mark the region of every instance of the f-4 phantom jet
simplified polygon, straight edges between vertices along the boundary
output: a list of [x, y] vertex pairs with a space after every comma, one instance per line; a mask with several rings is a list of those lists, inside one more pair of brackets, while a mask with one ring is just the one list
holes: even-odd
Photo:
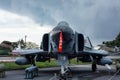
[[35, 50], [31, 49], [33, 50], [14, 50], [11, 52], [16, 53], [17, 53], [25, 57], [20, 58], [17, 58], [15, 62], [15, 63], [20, 65], [31, 64], [35, 66], [35, 61], [42, 62], [49, 60], [49, 62], [51, 58], [56, 58], [54, 59], [58, 60], [58, 63], [61, 67], [61, 72], [60, 70], [61, 78], [65, 80], [66, 76], [65, 75], [68, 70], [69, 72], [69, 66], [68, 68], [69, 61], [70, 59], [77, 58], [77, 60], [84, 62], [92, 62], [92, 71], [96, 71], [97, 67], [96, 65], [110, 65], [112, 64], [112, 60], [104, 57], [108, 55], [108, 52], [101, 50], [96, 50], [92, 48], [89, 48], [85, 46], [85, 42], [84, 35], [80, 33], [76, 32], [72, 30], [67, 22], [63, 21], [60, 21], [57, 26], [50, 31], [50, 32], [43, 35], [42, 42], [42, 49]]

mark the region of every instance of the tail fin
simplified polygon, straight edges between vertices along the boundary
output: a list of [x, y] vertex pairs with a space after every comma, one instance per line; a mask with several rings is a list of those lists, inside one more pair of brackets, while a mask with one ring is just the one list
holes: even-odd
[[89, 43], [91, 47], [92, 49], [93, 47], [93, 46], [91, 42], [89, 37], [87, 37]]

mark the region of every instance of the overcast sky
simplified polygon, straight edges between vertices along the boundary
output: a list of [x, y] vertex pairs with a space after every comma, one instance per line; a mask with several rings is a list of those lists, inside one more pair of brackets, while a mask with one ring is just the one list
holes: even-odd
[[52, 28], [56, 26], [58, 22], [63, 21], [64, 21], [68, 22], [71, 28], [90, 37], [92, 41], [93, 44], [96, 45], [101, 43], [104, 41], [108, 41], [113, 40], [120, 31], [120, 0], [0, 0], [0, 41], [6, 40], [15, 41], [19, 39], [25, 37], [23, 36], [27, 35], [27, 40], [35, 42], [38, 44], [40, 44], [41, 38], [44, 33], [49, 32]]

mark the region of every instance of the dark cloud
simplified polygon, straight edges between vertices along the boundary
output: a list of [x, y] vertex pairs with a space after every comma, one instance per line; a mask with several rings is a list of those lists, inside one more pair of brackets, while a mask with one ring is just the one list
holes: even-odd
[[56, 26], [54, 25], [58, 24], [56, 23], [63, 20], [69, 22], [69, 23], [73, 29], [83, 33], [91, 37], [93, 41], [95, 38], [96, 43], [99, 42], [107, 40], [111, 40], [115, 38], [115, 37], [120, 31], [120, 10], [120, 4], [119, 6], [120, 0], [82, 0], [44, 0], [6, 0], [0, 0], [0, 8], [9, 11], [19, 14], [31, 17], [33, 19], [38, 23], [41, 23], [42, 25], [47, 24]]
[[46, 24], [51, 24], [51, 25], [56, 22], [54, 19], [55, 18], [52, 18], [50, 13], [43, 7], [42, 8], [41, 1], [43, 0], [35, 0], [37, 1], [31, 0], [30, 1], [24, 0], [1, 0], [0, 3], [0, 8], [3, 9], [16, 13], [21, 15], [28, 16], [30, 17], [38, 23], [41, 23], [41, 25]]

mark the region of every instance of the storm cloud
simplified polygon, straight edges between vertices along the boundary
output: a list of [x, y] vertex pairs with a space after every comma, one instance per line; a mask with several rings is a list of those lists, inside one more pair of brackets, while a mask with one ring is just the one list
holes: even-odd
[[0, 9], [3, 9], [17, 14], [27, 16], [33, 19], [35, 22], [40, 24], [41, 25], [50, 25], [54, 27], [56, 26], [59, 21], [67, 21], [74, 30], [78, 30], [77, 31], [87, 35], [88, 36], [97, 44], [97, 43], [101, 43], [103, 41], [109, 40], [113, 40], [120, 31], [120, 4], [120, 0], [0, 0]]

